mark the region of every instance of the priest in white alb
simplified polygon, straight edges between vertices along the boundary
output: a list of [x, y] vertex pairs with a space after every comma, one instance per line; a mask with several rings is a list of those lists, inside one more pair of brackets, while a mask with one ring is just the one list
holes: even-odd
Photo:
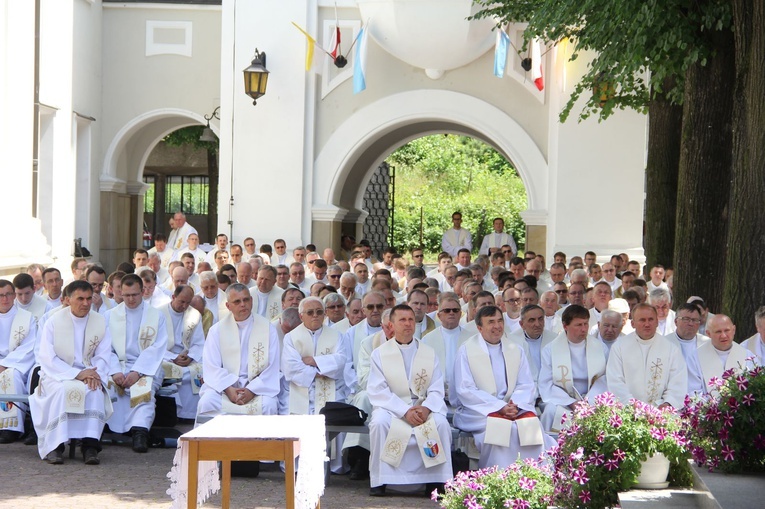
[[200, 313], [189, 305], [195, 294], [190, 286], [178, 286], [175, 290], [171, 301], [158, 309], [164, 314], [167, 331], [167, 345], [162, 364], [164, 378], [180, 380], [181, 382], [175, 397], [177, 405], [177, 417], [184, 419], [194, 419], [196, 415], [200, 388], [202, 384], [202, 356], [205, 340]]
[[235, 283], [227, 288], [226, 306], [230, 312], [217, 323], [210, 328], [204, 347], [203, 360], [204, 384], [201, 388], [197, 414], [208, 416], [223, 413], [231, 414], [276, 415], [280, 385], [279, 356], [279, 341], [276, 329], [268, 320], [252, 312], [253, 304], [249, 289], [241, 283]]
[[758, 359], [757, 362], [761, 365], [765, 365], [765, 306], [761, 306], [755, 313], [755, 324], [757, 332], [742, 343], [748, 350], [756, 354]]
[[460, 249], [472, 250], [472, 237], [469, 231], [461, 227], [462, 223], [462, 214], [456, 211], [452, 216], [453, 227], [445, 231], [442, 238], [442, 249], [456, 259]]
[[435, 350], [413, 339], [416, 320], [414, 312], [408, 305], [397, 305], [392, 309], [390, 318], [395, 336], [372, 352], [367, 391], [373, 410], [369, 423], [371, 448], [370, 469], [370, 496], [384, 496], [388, 485], [426, 484], [426, 495], [439, 488], [453, 476], [451, 461], [451, 429], [446, 418], [447, 409], [444, 399], [444, 378]]
[[711, 341], [707, 341], [698, 347], [695, 357], [689, 364], [688, 392], [702, 394], [715, 393], [717, 388], [711, 383], [713, 379], [722, 380], [722, 376], [725, 371], [731, 370], [735, 373], [754, 368], [756, 355], [743, 346], [734, 341], [736, 327], [728, 316], [721, 314], [717, 314], [712, 317], [707, 324], [707, 332]]
[[161, 363], [167, 346], [167, 328], [164, 315], [158, 310], [145, 303], [142, 298], [142, 279], [134, 274], [128, 274], [121, 280], [121, 287], [123, 302], [106, 313], [107, 326], [112, 340], [112, 350], [109, 387], [117, 399], [114, 405], [114, 412], [108, 422], [110, 430], [117, 433], [131, 432], [133, 451], [141, 453], [148, 451], [149, 430], [155, 418], [155, 403], [154, 396], [162, 381]]
[[[27, 377], [35, 362], [33, 351], [37, 335], [36, 321], [32, 313], [21, 308], [14, 301], [16, 296], [14, 286], [10, 281], [0, 279], [0, 394], [25, 394]], [[0, 444], [15, 442], [24, 431], [24, 418], [27, 405], [0, 401]], [[31, 280], [31, 276], [24, 274]]]
[[536, 385], [539, 377], [543, 349], [557, 337], [557, 334], [545, 329], [545, 313], [542, 307], [538, 305], [529, 305], [522, 308], [520, 318], [520, 328], [509, 334], [508, 338], [523, 349]]
[[281, 303], [281, 297], [284, 291], [275, 285], [277, 273], [276, 269], [270, 265], [263, 265], [257, 272], [256, 286], [250, 289], [251, 296], [253, 297], [253, 312], [269, 320], [273, 320], [283, 311]]
[[539, 376], [539, 391], [544, 407], [542, 421], [545, 431], [555, 433], [560, 432], [563, 416], [571, 411], [575, 403], [585, 400], [593, 404], [596, 396], [608, 390], [606, 375], [607, 356], [602, 342], [594, 336], [588, 336], [590, 314], [585, 307], [573, 304], [567, 307], [562, 316], [563, 332], [542, 351], [542, 363]]
[[205, 308], [211, 312], [213, 319], [213, 323], [216, 323], [223, 318], [229, 313], [226, 303], [227, 298], [225, 292], [219, 288], [217, 278], [214, 272], [210, 271], [204, 271], [199, 276], [201, 289], [198, 295], [204, 298]]
[[496, 252], [501, 252], [503, 246], [508, 245], [512, 250], [512, 256], [515, 256], [518, 250], [512, 235], [504, 232], [504, 220], [498, 217], [493, 220], [493, 225], [494, 231], [484, 236], [479, 253], [480, 254], [490, 255]]
[[455, 426], [464, 431], [472, 432], [476, 446], [480, 452], [479, 468], [496, 465], [503, 468], [512, 464], [519, 458], [537, 458], [545, 449], [554, 445], [554, 441], [543, 433], [540, 422], [535, 412], [536, 386], [524, 350], [504, 336], [504, 320], [500, 308], [488, 305], [477, 312], [476, 321], [479, 333], [468, 340], [459, 350], [455, 366], [454, 385], [450, 402], [456, 407], [453, 421]]
[[112, 411], [112, 405], [106, 387], [110, 367], [111, 343], [104, 317], [91, 309], [93, 290], [87, 281], [74, 281], [68, 286], [69, 306], [52, 315], [41, 332], [38, 360], [41, 366], [39, 383], [34, 393], [30, 396], [30, 410], [38, 438], [38, 450], [41, 457], [51, 464], [62, 464], [65, 443], [74, 439], [80, 440], [84, 462], [89, 465], [99, 465], [100, 439], [104, 426]]
[[632, 325], [636, 331], [616, 341], [611, 348], [607, 364], [607, 378], [608, 390], [616, 396], [621, 402], [626, 404], [633, 398], [657, 407], [670, 406], [679, 409], [683, 406], [688, 386], [688, 377], [686, 364], [679, 347], [667, 338], [657, 333], [658, 315], [655, 308], [648, 304], [637, 304], [632, 311]]

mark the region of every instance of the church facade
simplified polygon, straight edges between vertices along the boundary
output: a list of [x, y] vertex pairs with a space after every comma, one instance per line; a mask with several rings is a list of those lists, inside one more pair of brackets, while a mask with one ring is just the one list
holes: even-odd
[[[441, 132], [473, 136], [493, 146], [515, 166], [527, 190], [528, 209], [523, 212], [529, 248], [550, 256], [557, 250], [579, 255], [589, 248], [605, 256], [622, 251], [641, 260], [647, 117], [633, 112], [618, 112], [607, 121], [559, 122], [558, 115], [586, 65], [586, 57], [569, 63], [571, 48], [564, 43], [542, 49], [543, 90], [538, 90], [511, 47], [504, 78], [493, 76], [495, 37], [492, 20], [466, 21], [474, 9], [471, 0], [196, 0], [185, 1], [9, 0], [0, 11], [0, 41], [5, 49], [0, 58], [3, 121], [0, 133], [6, 206], [0, 246], [0, 274], [10, 274], [33, 262], [68, 267], [76, 237], [109, 272], [141, 244], [145, 193], [143, 171], [150, 153], [164, 136], [184, 126], [206, 124], [205, 116], [220, 106], [220, 119], [212, 118], [211, 127], [220, 140], [218, 229], [237, 242], [250, 235], [260, 244], [284, 237], [289, 247], [310, 242], [339, 249], [340, 233], [360, 234], [366, 214], [362, 206], [364, 190], [373, 172], [393, 150], [418, 137]], [[268, 90], [255, 107], [244, 93], [242, 70], [249, 66], [256, 48], [267, 55]], [[349, 63], [340, 69], [327, 58], [318, 58], [306, 72], [306, 38], [292, 23], [302, 27], [326, 48], [339, 27], [340, 50]], [[362, 29], [366, 31], [365, 91], [353, 94], [354, 68], [359, 65], [353, 43]], [[520, 48], [522, 26], [509, 26], [510, 41]]]

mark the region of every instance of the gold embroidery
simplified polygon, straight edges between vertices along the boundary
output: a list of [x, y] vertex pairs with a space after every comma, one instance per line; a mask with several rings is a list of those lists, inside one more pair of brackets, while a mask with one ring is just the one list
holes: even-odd
[[100, 342], [98, 336], [94, 336], [94, 338], [90, 341], [86, 355], [83, 363], [87, 366], [91, 366], [91, 360], [95, 352], [95, 350]]
[[156, 335], [156, 331], [152, 326], [147, 326], [142, 329], [139, 338], [139, 343], [142, 351], [149, 347], [154, 341]]
[[558, 380], [559, 383], [561, 387], [565, 388], [567, 384], [572, 379], [568, 379], [567, 376], [569, 372], [568, 366], [564, 365], [559, 365], [558, 368], [559, 368], [561, 372], [561, 376]]
[[26, 331], [23, 326], [19, 326], [18, 330], [17, 330], [13, 332], [14, 338], [14, 340], [18, 342], [19, 343], [27, 336]]
[[655, 405], [659, 398], [661, 389], [660, 385], [660, 381], [663, 375], [663, 364], [661, 358], [657, 358], [651, 365], [650, 371], [651, 373], [651, 377], [648, 384], [649, 391], [648, 398], [648, 403]]
[[421, 372], [415, 375], [414, 385], [418, 396], [422, 394], [424, 389], [429, 385], [429, 377], [426, 369], [422, 369]]

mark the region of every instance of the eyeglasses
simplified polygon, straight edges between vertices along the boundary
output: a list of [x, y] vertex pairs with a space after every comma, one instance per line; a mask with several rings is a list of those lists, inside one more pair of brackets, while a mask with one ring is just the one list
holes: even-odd
[[521, 299], [519, 298], [517, 299], [510, 299], [504, 300], [504, 302], [508, 302], [513, 304], [517, 304], [521, 302]]
[[558, 294], [564, 294], [568, 293], [568, 290], [562, 289], [560, 290], [555, 290], [555, 293]]
[[303, 314], [304, 314], [310, 317], [317, 316], [323, 316], [324, 314], [324, 310], [320, 308], [318, 309], [313, 309], [305, 310]]
[[0, 298], [4, 298], [8, 299], [8, 298], [12, 299], [15, 298], [15, 293], [2, 293], [4, 294], [0, 294]]
[[422, 254], [418, 254], [420, 255], [413, 255], [413, 258], [424, 258], [424, 255]]
[[329, 275], [328, 277], [332, 279], [339, 278], [342, 276], [340, 275]]
[[315, 260], [311, 260], [306, 263], [310, 264], [314, 264]]
[[444, 308], [439, 311], [440, 312], [441, 312], [449, 314], [455, 314], [461, 312], [461, 309], [457, 308]]
[[677, 319], [685, 323], [696, 324], [700, 323], [701, 321], [702, 320], [698, 319], [687, 317], [680, 317]]
[[277, 272], [277, 277], [285, 277], [290, 275], [289, 273], [285, 272]]
[[328, 310], [331, 310], [343, 308], [346, 307], [342, 304], [337, 304], [335, 305], [330, 305], [326, 306], [327, 311]]
[[585, 292], [574, 291], [572, 291], [568, 294], [575, 296], [579, 296], [584, 295]]
[[615, 269], [603, 269], [602, 272], [607, 273], [611, 273], [615, 272]]
[[384, 308], [384, 304], [368, 304], [365, 306], [367, 310], [371, 311], [376, 310], [383, 310]]
[[510, 250], [505, 250], [501, 252], [504, 254], [508, 254], [513, 252]]

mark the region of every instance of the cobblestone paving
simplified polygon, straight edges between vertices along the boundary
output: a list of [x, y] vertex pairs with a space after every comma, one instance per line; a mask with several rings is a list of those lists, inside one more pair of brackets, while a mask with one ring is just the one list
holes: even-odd
[[[0, 509], [149, 509], [169, 507], [170, 500], [166, 492], [169, 482], [166, 476], [172, 465], [174, 449], [151, 449], [145, 454], [134, 453], [128, 446], [106, 445], [100, 455], [101, 466], [85, 466], [78, 450], [75, 458], [70, 460], [66, 452], [64, 465], [49, 465], [40, 460], [35, 447], [15, 443], [0, 446], [0, 456], [3, 467], [0, 471]], [[351, 481], [345, 476], [332, 476], [321, 500], [322, 509], [437, 508], [436, 504], [423, 496], [390, 496], [383, 498], [368, 497], [369, 481]], [[263, 468], [259, 477], [255, 479], [235, 478], [232, 483], [231, 508], [285, 508], [284, 476], [273, 464]], [[221, 507], [220, 494], [211, 498], [203, 507]]]

